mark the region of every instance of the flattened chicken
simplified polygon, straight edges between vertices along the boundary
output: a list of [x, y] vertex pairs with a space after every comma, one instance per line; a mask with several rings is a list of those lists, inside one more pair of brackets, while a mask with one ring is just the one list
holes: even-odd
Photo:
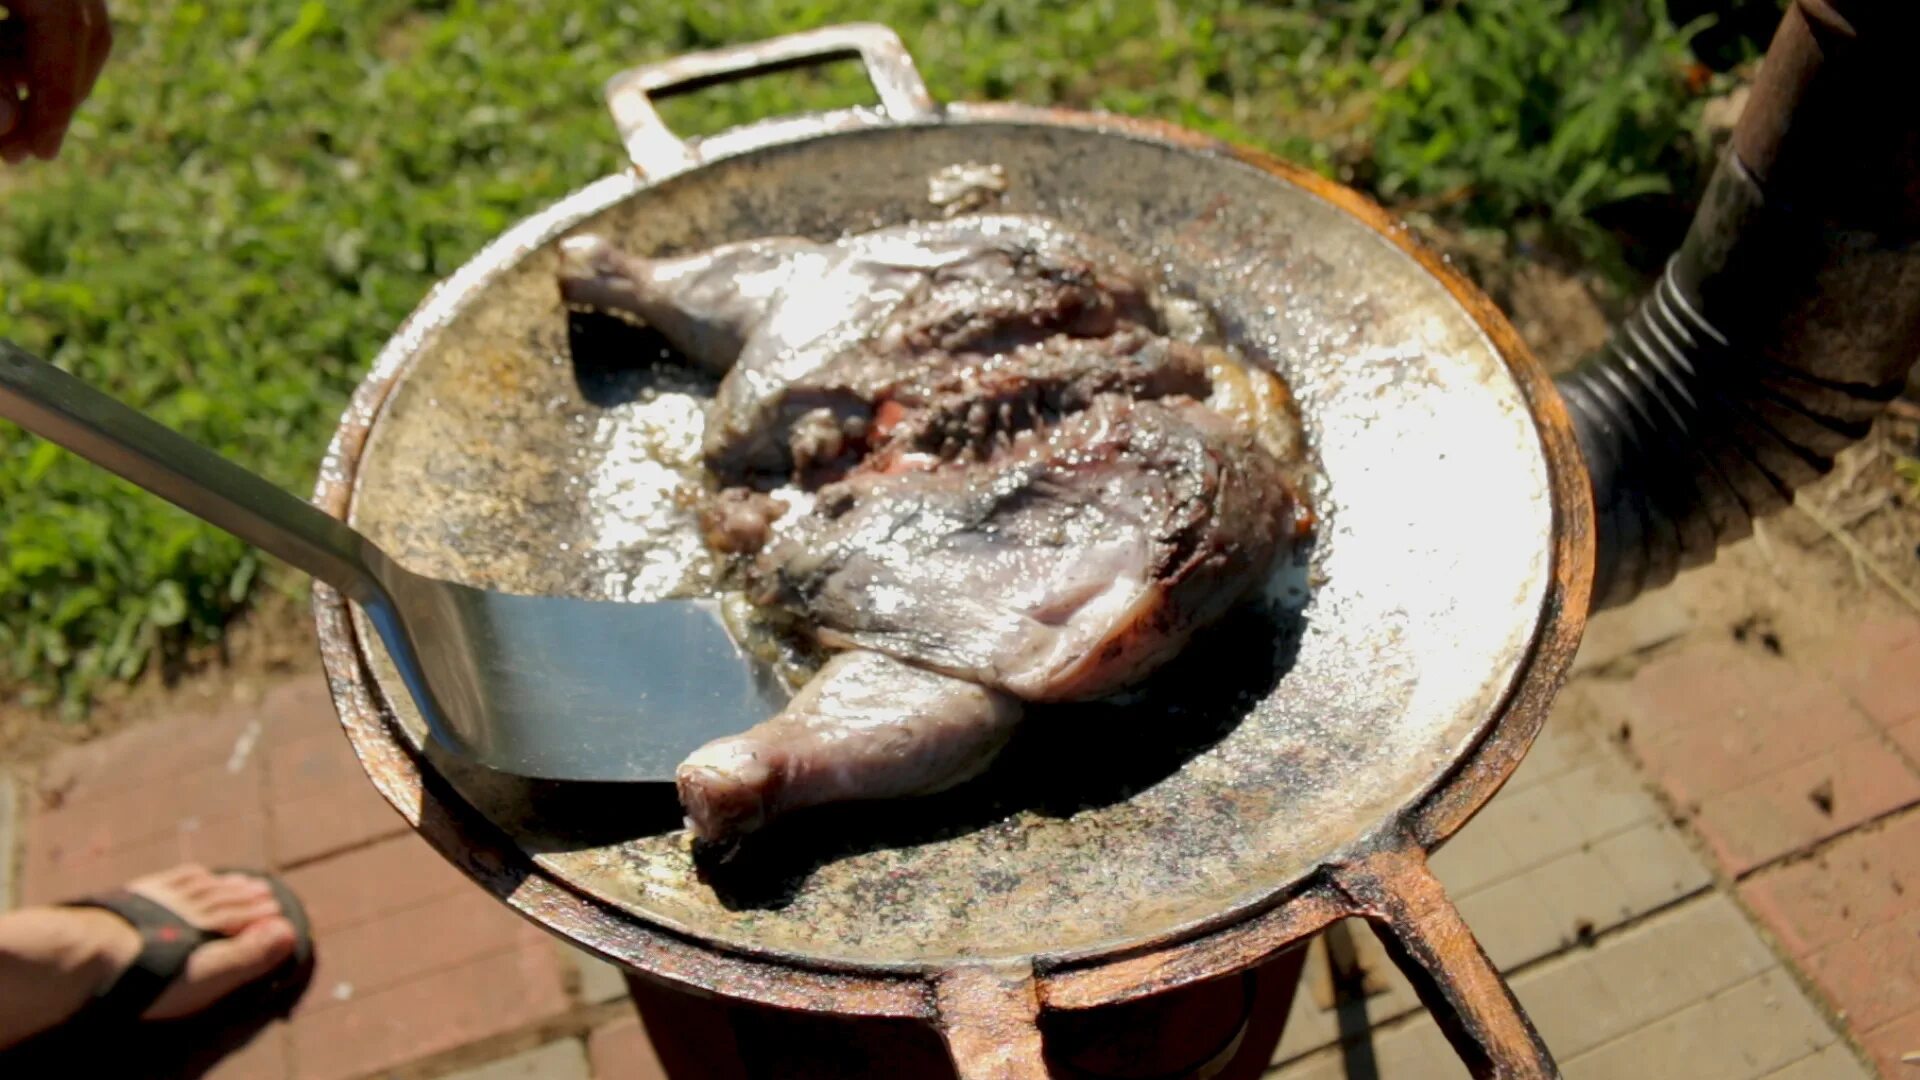
[[575, 237], [563, 244], [562, 293], [570, 302], [638, 314], [703, 368], [727, 372], [708, 415], [704, 452], [709, 466], [729, 484], [759, 476], [785, 479], [797, 466], [848, 464], [862, 453], [874, 410], [888, 400], [916, 398], [927, 380], [1054, 337], [1099, 338], [1130, 327], [1157, 327], [1159, 319], [1148, 298], [1149, 274], [1122, 253], [1038, 217], [977, 214], [948, 221], [878, 229], [824, 245], [787, 237], [726, 245], [686, 258], [645, 259], [623, 254], [598, 237]]
[[[641, 316], [699, 365], [725, 375], [708, 413], [704, 458], [723, 485], [701, 518], [709, 544], [739, 564], [760, 602], [794, 614], [834, 656], [775, 719], [699, 750], [679, 770], [679, 793], [696, 837], [726, 841], [791, 811], [824, 803], [934, 793], [980, 773], [1020, 719], [1023, 703], [1094, 699], [1137, 683], [1181, 650], [1193, 632], [1254, 591], [1311, 520], [1286, 470], [1299, 448], [1280, 382], [1218, 349], [1168, 337], [1151, 274], [1121, 253], [1038, 217], [976, 215], [864, 233], [826, 245], [787, 237], [733, 245], [682, 258], [635, 259], [592, 237], [567, 242], [561, 286], [568, 300]], [[799, 513], [762, 492], [790, 480], [815, 494]]]
[[862, 468], [887, 471], [931, 461], [981, 458], [1012, 436], [1088, 407], [1102, 394], [1121, 394], [1138, 399], [1207, 396], [1212, 384], [1209, 351], [1132, 328], [1097, 339], [1057, 337], [975, 362], [936, 368], [897, 388], [875, 405], [867, 442], [872, 455]]
[[762, 552], [755, 568], [765, 591], [759, 599], [798, 611], [830, 646], [870, 649], [1035, 702], [1097, 698], [1133, 684], [1179, 651], [1195, 628], [1213, 619], [1265, 579], [1277, 554], [1292, 542], [1298, 501], [1272, 457], [1229, 421], [1191, 400], [1137, 401], [1109, 394], [1047, 429], [1026, 432], [989, 459], [894, 473], [859, 472], [821, 490], [813, 511]]

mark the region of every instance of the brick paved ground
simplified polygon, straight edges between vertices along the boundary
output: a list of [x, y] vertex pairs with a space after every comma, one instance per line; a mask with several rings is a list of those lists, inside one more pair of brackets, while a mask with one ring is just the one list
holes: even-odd
[[[1596, 620], [1564, 706], [1510, 785], [1433, 863], [1572, 1078], [1636, 1080], [1670, 1076], [1816, 1080], [1870, 1076], [1920, 1080], [1920, 620], [1871, 618], [1817, 655], [1776, 651], [1765, 634], [1694, 625], [1668, 596]], [[323, 944], [313, 986], [293, 1016], [220, 1066], [215, 1077], [459, 1076], [468, 1080], [663, 1076], [614, 971], [565, 949], [478, 893], [413, 836], [371, 790], [338, 734], [323, 687], [315, 679], [281, 685], [258, 704], [149, 724], [68, 753], [0, 799], [0, 844], [19, 838], [18, 860], [0, 859], [0, 901], [35, 902], [105, 886], [181, 859], [281, 867], [309, 905]], [[1287, 1079], [1464, 1075], [1407, 986], [1363, 927], [1339, 939], [1362, 976], [1360, 997], [1332, 976], [1325, 939], [1316, 942], [1272, 1076]]]
[[1698, 646], [1666, 656], [1642, 670], [1614, 704], [1629, 722], [1639, 721], [1628, 743], [1679, 813], [1689, 818], [1741, 898], [1864, 1049], [1884, 1077], [1920, 1078], [1920, 806], [1920, 619], [1868, 617], [1849, 635], [1804, 658], [1726, 642]]
[[[1513, 987], [1570, 1080], [1682, 1077], [1738, 1079], [1782, 1076], [1863, 1077], [1866, 1071], [1733, 903], [1711, 891], [1576, 951], [1563, 952], [1509, 976]], [[1426, 1013], [1405, 1011], [1389, 1020], [1377, 1020], [1368, 1040], [1357, 1047], [1329, 1047], [1288, 1063], [1276, 1075], [1287, 1080], [1331, 1080], [1348, 1077], [1357, 1058], [1368, 1061], [1382, 1080], [1468, 1076]]]
[[[277, 1024], [215, 1071], [215, 1077], [332, 1080], [373, 1075], [421, 1059], [523, 1049], [528, 1038], [588, 1025], [617, 1007], [593, 1005], [619, 995], [619, 979], [603, 966], [578, 963], [550, 938], [476, 889], [417, 838], [371, 788], [341, 735], [323, 684], [316, 678], [285, 684], [256, 705], [143, 726], [63, 755], [45, 767], [27, 799], [20, 901], [30, 904], [115, 885], [128, 877], [183, 860], [278, 868], [307, 906], [320, 945], [313, 982], [288, 1023]], [[573, 1058], [556, 1049], [480, 1076], [564, 1076], [563, 1063], [576, 1061], [585, 1076], [585, 1046], [576, 1044]]]

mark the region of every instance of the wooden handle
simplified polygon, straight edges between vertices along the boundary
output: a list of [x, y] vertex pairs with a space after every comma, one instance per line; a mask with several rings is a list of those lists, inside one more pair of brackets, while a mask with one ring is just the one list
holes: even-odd
[[1504, 1080], [1545, 1080], [1560, 1077], [1556, 1063], [1519, 1003], [1425, 863], [1424, 855], [1417, 850], [1383, 853], [1338, 869], [1335, 879], [1371, 925], [1474, 1076]]

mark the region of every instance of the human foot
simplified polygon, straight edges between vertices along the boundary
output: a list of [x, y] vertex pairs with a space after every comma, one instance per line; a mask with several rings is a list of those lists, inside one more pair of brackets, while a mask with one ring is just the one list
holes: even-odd
[[[153, 901], [196, 928], [222, 936], [193, 950], [181, 975], [142, 1013], [142, 1019], [173, 1019], [195, 1013], [276, 969], [296, 948], [296, 933], [265, 880], [238, 873], [217, 874], [199, 865], [187, 864], [130, 882], [127, 890]], [[123, 918], [105, 911], [75, 911], [100, 917], [113, 924], [112, 954], [115, 977], [127, 969], [143, 945], [139, 932]]]
[[104, 994], [133, 1002], [141, 1019], [164, 1020], [191, 1016], [276, 970], [299, 948], [298, 934], [271, 885], [245, 873], [217, 873], [190, 863], [134, 880], [116, 897], [70, 906], [32, 908], [0, 915], [0, 992], [0, 999], [13, 1003], [0, 1011], [0, 1048], [61, 1023]]

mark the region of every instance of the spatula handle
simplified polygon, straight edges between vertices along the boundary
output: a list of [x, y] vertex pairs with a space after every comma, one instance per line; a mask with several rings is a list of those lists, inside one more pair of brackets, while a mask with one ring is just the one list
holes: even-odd
[[0, 339], [0, 416], [65, 448], [287, 562], [362, 602], [380, 593], [378, 568], [386, 563], [385, 555], [355, 530], [263, 478], [202, 447], [11, 342]]

